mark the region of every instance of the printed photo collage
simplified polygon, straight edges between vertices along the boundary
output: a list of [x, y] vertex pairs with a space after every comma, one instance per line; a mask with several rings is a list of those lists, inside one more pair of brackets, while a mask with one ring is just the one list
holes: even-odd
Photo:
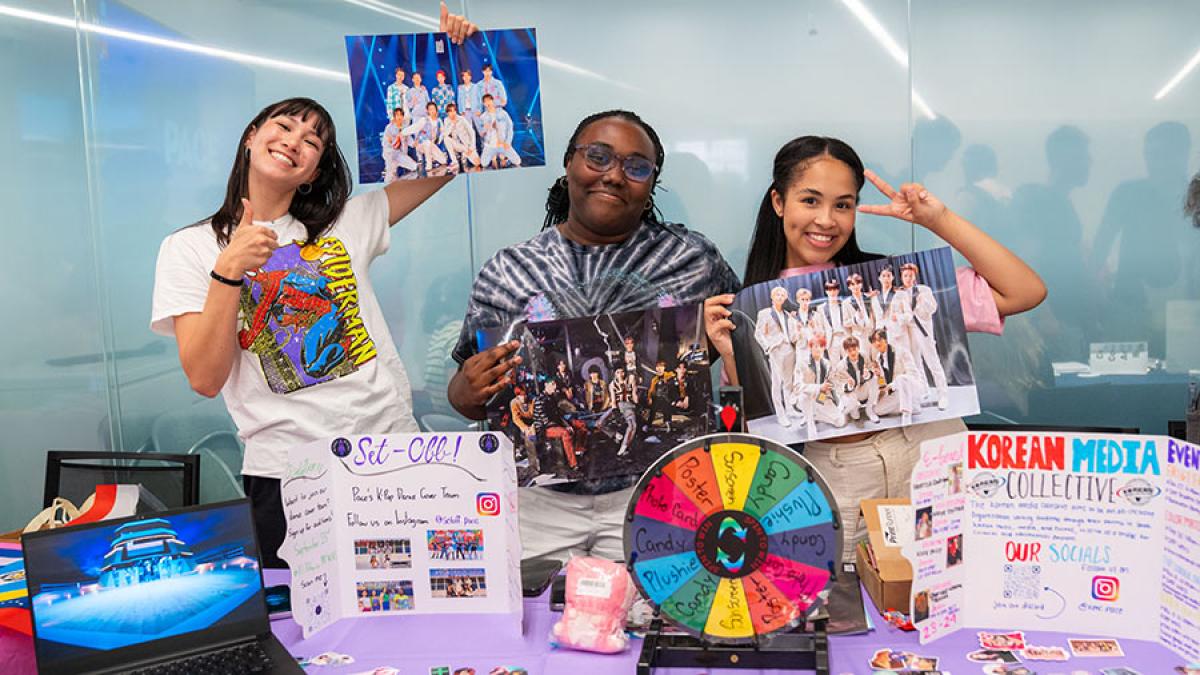
[[[484, 558], [484, 538], [482, 529], [427, 529], [424, 542], [418, 542], [419, 549], [414, 553], [411, 539], [363, 539], [354, 541], [355, 570], [361, 574], [356, 586], [358, 609], [361, 613], [392, 613], [409, 611], [415, 608], [413, 565], [414, 554], [423, 555], [430, 564], [481, 562]], [[430, 595], [435, 598], [486, 597], [486, 571], [480, 567], [459, 568], [429, 567], [428, 580]]]

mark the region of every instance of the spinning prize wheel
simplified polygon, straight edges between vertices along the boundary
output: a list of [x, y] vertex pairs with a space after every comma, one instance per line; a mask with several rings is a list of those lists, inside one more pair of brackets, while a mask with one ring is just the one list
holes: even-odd
[[842, 542], [836, 505], [825, 482], [800, 454], [768, 439], [744, 434], [717, 434], [686, 441], [660, 458], [639, 480], [627, 509], [624, 545], [630, 572], [640, 591], [658, 608], [660, 615], [688, 633], [709, 641], [728, 643], [751, 642], [764, 635], [796, 626], [823, 600], [818, 596], [831, 582], [832, 572], [840, 565]]

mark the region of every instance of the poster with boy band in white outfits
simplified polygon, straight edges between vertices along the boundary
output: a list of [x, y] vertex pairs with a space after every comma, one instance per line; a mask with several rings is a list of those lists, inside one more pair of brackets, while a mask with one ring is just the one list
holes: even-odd
[[978, 414], [979, 406], [950, 248], [940, 248], [777, 279], [743, 289], [733, 303], [733, 343], [749, 432], [792, 443]]
[[536, 33], [533, 28], [479, 31], [455, 46], [444, 33], [346, 36], [346, 45], [355, 114], [358, 151], [359, 182], [363, 184], [472, 172], [545, 165]]

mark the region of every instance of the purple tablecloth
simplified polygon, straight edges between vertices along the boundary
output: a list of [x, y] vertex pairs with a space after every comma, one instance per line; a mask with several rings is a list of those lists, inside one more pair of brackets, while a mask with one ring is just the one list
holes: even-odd
[[[298, 625], [289, 619], [272, 622], [273, 631], [294, 655], [310, 657], [329, 649], [354, 656], [354, 665], [309, 667], [309, 673], [353, 673], [387, 665], [398, 667], [405, 674], [425, 675], [432, 666], [473, 667], [481, 675], [498, 665], [522, 666], [532, 675], [590, 675], [633, 673], [641, 643], [636, 640], [629, 652], [617, 655], [600, 655], [549, 648], [547, 637], [559, 614], [549, 611], [547, 596], [525, 600], [523, 635], [515, 636], [506, 617], [480, 615], [400, 616], [368, 617], [340, 622], [303, 641]], [[871, 673], [868, 662], [876, 649], [888, 648], [941, 658], [939, 667], [957, 674], [983, 672], [980, 664], [967, 661], [964, 654], [979, 648], [974, 630], [964, 630], [922, 648], [915, 633], [901, 632], [880, 621], [869, 599], [864, 600], [877, 625], [876, 631], [862, 635], [831, 638], [831, 672], [836, 675], [843, 673]], [[1082, 670], [1098, 674], [1102, 668], [1127, 666], [1147, 675], [1169, 672], [1184, 661], [1156, 643], [1122, 639], [1125, 658], [1073, 658], [1065, 663], [1031, 662], [1025, 664], [1041, 674]], [[0, 629], [0, 672], [14, 675], [35, 672], [31, 639]], [[1058, 633], [1026, 632], [1027, 644], [1067, 646], [1067, 637], [1088, 637]], [[657, 671], [664, 675], [690, 675], [694, 672], [740, 673], [766, 671], [698, 671], [670, 669]], [[267, 585], [287, 582], [287, 572], [266, 571]], [[1020, 627], [999, 627], [1006, 630]]]

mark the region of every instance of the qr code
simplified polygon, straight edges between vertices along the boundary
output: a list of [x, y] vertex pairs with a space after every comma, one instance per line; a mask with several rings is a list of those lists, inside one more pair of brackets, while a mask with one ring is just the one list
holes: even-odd
[[1039, 596], [1041, 589], [1040, 577], [1041, 573], [1041, 566], [1036, 564], [1019, 565], [1013, 564], [1006, 564], [1004, 568], [1003, 597], [1007, 599], [1028, 600], [1034, 600]]

